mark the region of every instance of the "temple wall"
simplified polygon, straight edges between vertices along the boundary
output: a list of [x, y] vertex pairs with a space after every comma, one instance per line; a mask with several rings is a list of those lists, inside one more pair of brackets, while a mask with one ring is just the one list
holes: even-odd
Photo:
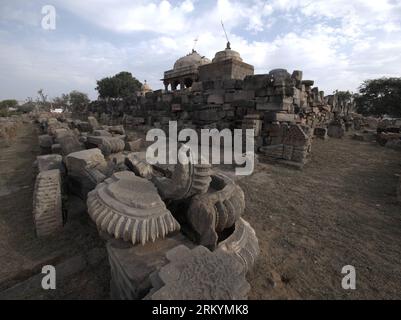
[[269, 74], [249, 75], [242, 80], [233, 79], [195, 82], [191, 88], [175, 92], [160, 90], [150, 92], [136, 101], [114, 101], [108, 102], [94, 101], [88, 110], [104, 124], [111, 125], [123, 124], [126, 129], [140, 131], [145, 133], [152, 128], [160, 128], [168, 132], [169, 121], [177, 121], [179, 130], [185, 128], [199, 129], [203, 128], [230, 129], [251, 128], [255, 129], [255, 149], [270, 158], [305, 163], [310, 152], [310, 147], [314, 128], [326, 128], [333, 119], [333, 112], [338, 106], [338, 100], [336, 105], [330, 105], [335, 99], [324, 98], [324, 93], [316, 87], [312, 87], [314, 81], [302, 80], [302, 71], [294, 71], [292, 75], [282, 69], [272, 70]]

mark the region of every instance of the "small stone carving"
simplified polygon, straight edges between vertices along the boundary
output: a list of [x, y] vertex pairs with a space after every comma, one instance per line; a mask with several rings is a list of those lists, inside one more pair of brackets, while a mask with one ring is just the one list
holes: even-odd
[[39, 173], [36, 179], [33, 200], [33, 217], [37, 236], [40, 237], [53, 234], [61, 228], [63, 224], [61, 190], [61, 185], [60, 170], [56, 169], [53, 170], [43, 171]]
[[221, 250], [226, 252], [230, 254], [234, 254], [237, 259], [244, 265], [246, 271], [251, 270], [253, 266], [260, 251], [258, 241], [256, 234], [254, 230], [249, 223], [242, 218], [241, 218], [236, 221], [235, 225], [235, 229], [233, 233], [226, 239], [218, 244], [218, 248], [216, 250]]
[[116, 172], [112, 177], [107, 179], [88, 194], [88, 198], [87, 202], [89, 215], [101, 230], [106, 231], [110, 234], [126, 241], [130, 241], [134, 244], [139, 243], [144, 244], [150, 241], [154, 242], [158, 238], [163, 238], [168, 234], [180, 229], [179, 225], [158, 195], [157, 190], [151, 182], [145, 179], [135, 176], [135, 174], [129, 171]]
[[191, 250], [185, 246], [181, 245], [167, 252], [166, 256], [170, 263], [162, 267], [159, 272], [152, 274], [151, 279], [153, 288], [145, 298], [153, 300], [230, 300], [247, 299], [250, 288], [250, 286], [245, 277], [245, 271], [243, 265], [231, 255], [221, 251], [212, 252], [202, 246], [198, 246]]
[[205, 194], [197, 195], [192, 198], [190, 205], [186, 213], [186, 217], [189, 225], [196, 233], [195, 237], [199, 244], [207, 247], [212, 250], [216, 248], [218, 239], [218, 233], [228, 228], [232, 227], [242, 214], [245, 208], [245, 199], [243, 191], [239, 186], [235, 184], [233, 180], [222, 174], [216, 174], [212, 176], [212, 181], [210, 185], [210, 190]]

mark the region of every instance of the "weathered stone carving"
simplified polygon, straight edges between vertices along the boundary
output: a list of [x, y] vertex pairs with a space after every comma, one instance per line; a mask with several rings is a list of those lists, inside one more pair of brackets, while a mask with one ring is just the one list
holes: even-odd
[[121, 139], [117, 137], [97, 136], [88, 136], [87, 139], [87, 143], [94, 145], [100, 149], [105, 156], [109, 156], [110, 154], [115, 153], [121, 152], [124, 150], [125, 146], [125, 142]]
[[163, 238], [168, 234], [180, 229], [180, 226], [160, 198], [154, 185], [148, 180], [136, 176], [131, 171], [116, 172], [112, 177], [107, 179], [88, 194], [88, 198], [87, 202], [89, 215], [101, 230], [106, 231], [115, 237], [126, 241], [130, 241], [134, 244], [139, 243], [144, 244], [150, 241], [154, 242], [158, 238]]
[[147, 163], [145, 159], [145, 154], [143, 153], [138, 152], [134, 152], [129, 154], [128, 154], [125, 159], [125, 163], [129, 170], [133, 171], [136, 175], [149, 180], [152, 179], [153, 175], [153, 170], [152, 166]]
[[218, 248], [215, 250], [222, 250], [230, 254], [233, 254], [244, 266], [246, 271], [251, 270], [258, 256], [260, 251], [258, 241], [256, 234], [254, 230], [249, 223], [242, 218], [239, 218], [235, 224], [235, 229], [231, 235], [226, 239], [218, 244]]
[[[188, 150], [189, 154], [187, 164], [183, 164], [180, 160], [178, 162], [174, 167], [171, 178], [163, 177], [155, 177], [151, 180], [156, 186], [160, 194], [163, 199], [176, 200], [188, 198], [196, 194], [202, 194], [208, 191], [211, 180], [210, 176], [212, 172], [210, 164], [194, 164], [193, 154], [189, 148]], [[178, 155], [178, 159], [187, 157], [187, 153], [180, 147]]]
[[53, 170], [43, 171], [39, 173], [36, 179], [33, 200], [33, 217], [37, 236], [40, 237], [53, 234], [61, 228], [63, 224], [62, 208], [61, 189], [61, 183], [60, 170], [55, 169]]
[[73, 192], [85, 200], [88, 192], [94, 189], [96, 185], [104, 180], [108, 171], [108, 165], [103, 155], [99, 149], [95, 148], [76, 152], [69, 154], [66, 158], [66, 163], [69, 179], [69, 184]]
[[170, 263], [160, 269], [158, 273], [152, 274], [151, 279], [153, 288], [145, 298], [155, 300], [230, 300], [247, 299], [250, 288], [250, 286], [245, 277], [245, 271], [243, 265], [231, 255], [221, 251], [212, 252], [202, 246], [198, 246], [191, 250], [183, 245], [181, 245], [169, 251], [166, 255]]
[[207, 193], [194, 196], [186, 213], [186, 217], [189, 225], [196, 232], [195, 237], [198, 243], [212, 250], [216, 248], [218, 239], [218, 233], [233, 226], [236, 220], [240, 218], [245, 208], [245, 199], [244, 194], [240, 187], [234, 183], [234, 181], [222, 174], [214, 174], [212, 178], [209, 191]]

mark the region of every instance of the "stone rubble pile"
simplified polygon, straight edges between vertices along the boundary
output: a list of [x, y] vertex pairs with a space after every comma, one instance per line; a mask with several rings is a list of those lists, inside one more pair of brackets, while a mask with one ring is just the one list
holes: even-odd
[[[42, 113], [36, 119], [43, 133], [39, 137], [43, 155], [38, 156], [36, 162], [39, 172], [35, 183], [33, 213], [37, 236], [42, 237], [58, 234], [66, 222], [63, 207], [63, 191], [67, 194], [76, 194], [86, 201], [89, 215], [98, 228], [100, 236], [106, 239], [111, 271], [111, 297], [117, 299], [246, 299], [251, 288], [245, 277], [252, 269], [259, 252], [258, 240], [252, 227], [242, 218], [245, 208], [245, 199], [242, 190], [231, 178], [213, 171], [210, 165], [190, 163], [167, 166], [147, 164], [144, 151], [124, 151], [128, 137], [122, 126], [101, 126], [93, 117], [86, 121], [56, 118]], [[180, 148], [178, 158], [185, 156], [195, 159], [191, 149], [185, 150]]]

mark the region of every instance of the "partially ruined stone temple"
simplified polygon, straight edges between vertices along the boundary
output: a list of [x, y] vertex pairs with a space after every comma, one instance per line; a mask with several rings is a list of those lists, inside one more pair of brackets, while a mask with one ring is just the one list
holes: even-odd
[[206, 64], [210, 64], [210, 60], [200, 55], [193, 49], [192, 52], [186, 56], [182, 57], [175, 62], [173, 69], [164, 72], [164, 77], [162, 80], [164, 84], [166, 92], [170, 87], [172, 91], [177, 90], [178, 86], [182, 89], [191, 87], [193, 82], [199, 81], [199, 67]]
[[225, 49], [216, 53], [212, 61], [194, 50], [189, 54], [178, 59], [171, 70], [164, 72], [163, 82], [166, 90], [142, 90], [136, 101], [95, 101], [88, 110], [105, 124], [114, 125], [122, 124], [128, 129], [145, 132], [154, 127], [160, 128], [167, 132], [169, 121], [177, 121], [179, 131], [184, 128], [199, 129], [203, 128], [232, 129], [238, 128], [255, 130], [255, 150], [270, 159], [303, 165], [307, 160], [310, 150], [313, 134], [323, 137], [327, 136], [329, 124], [334, 128], [335, 135], [341, 137], [344, 124], [336, 122], [334, 115], [352, 113], [352, 104], [340, 100], [335, 94], [327, 97], [315, 86], [313, 80], [304, 80], [302, 71], [297, 70], [291, 73], [284, 69], [275, 69], [265, 74], [254, 74], [254, 67], [243, 61], [239, 52], [232, 50], [229, 41]]
[[175, 63], [173, 69], [164, 72], [164, 78], [162, 79], [166, 92], [170, 87], [172, 91], [176, 91], [178, 87], [182, 90], [187, 88], [191, 88], [194, 82], [203, 81], [226, 80], [230, 80], [235, 79], [242, 80], [248, 75], [254, 75], [254, 67], [251, 65], [244, 62], [238, 52], [231, 49], [230, 41], [227, 45], [225, 49], [216, 53], [212, 61], [211, 61], [194, 50], [189, 54], [178, 59]]

